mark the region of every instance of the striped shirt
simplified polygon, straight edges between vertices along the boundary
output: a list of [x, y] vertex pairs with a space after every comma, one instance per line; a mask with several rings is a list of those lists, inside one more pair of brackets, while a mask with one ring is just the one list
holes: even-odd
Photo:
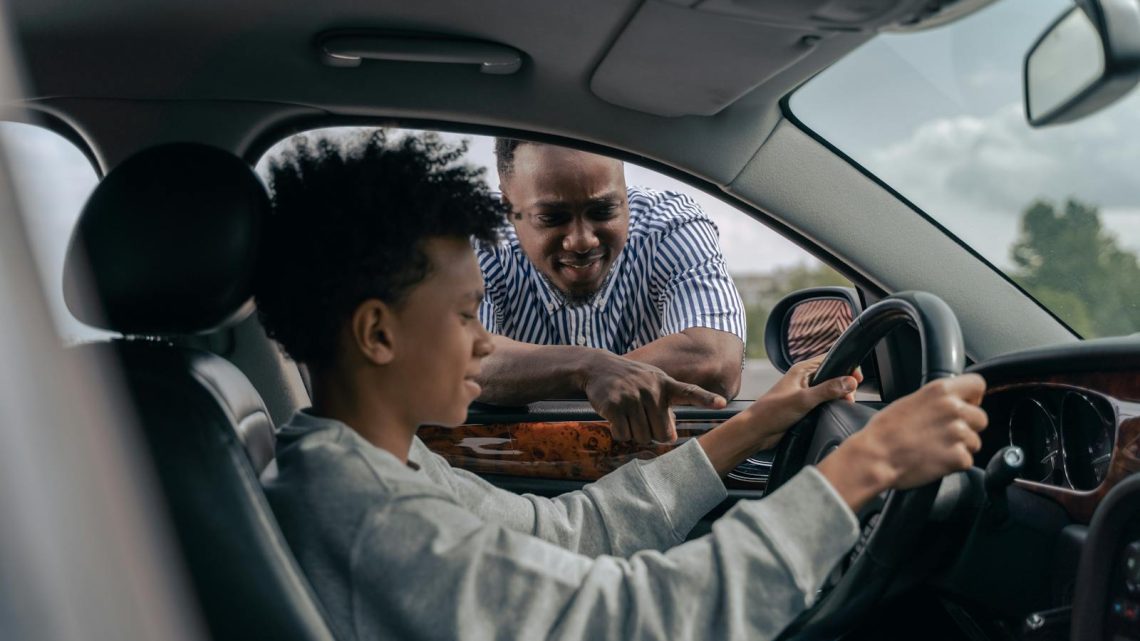
[[664, 337], [696, 326], [730, 332], [745, 341], [745, 316], [742, 301], [727, 271], [719, 245], [717, 227], [689, 196], [674, 192], [661, 192], [635, 187], [628, 190], [630, 216], [628, 240], [597, 293], [586, 301], [568, 301], [526, 257], [510, 224], [504, 226], [499, 243], [476, 248], [486, 293], [479, 311], [480, 321], [493, 333], [531, 344], [590, 346], [622, 355]]

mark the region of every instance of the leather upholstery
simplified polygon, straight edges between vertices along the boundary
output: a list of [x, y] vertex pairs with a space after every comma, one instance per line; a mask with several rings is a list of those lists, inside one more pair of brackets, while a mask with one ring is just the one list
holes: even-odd
[[[152, 339], [124, 339], [77, 349], [110, 351], [120, 365], [172, 519], [185, 564], [212, 640], [333, 641], [319, 605], [288, 547], [267, 502], [258, 478], [274, 457], [273, 424], [260, 396], [241, 370], [218, 355]], [[195, 144], [171, 144], [145, 151], [125, 161], [100, 184], [83, 210], [66, 264], [67, 304], [80, 320], [128, 335], [174, 335], [209, 331], [239, 319], [251, 305], [251, 286], [268, 197], [262, 184], [243, 161], [223, 151]], [[84, 251], [89, 257], [96, 304], [81, 295]]]
[[110, 344], [87, 345], [77, 349], [111, 350], [120, 363], [159, 477], [188, 571], [213, 640], [333, 641], [321, 609], [276, 523], [235, 426], [268, 425], [269, 417], [255, 389], [235, 366], [213, 354], [154, 341], [116, 341]]
[[[64, 298], [75, 317], [87, 324], [131, 335], [172, 335], [208, 332], [241, 319], [250, 312], [254, 263], [269, 205], [267, 191], [247, 163], [220, 149], [193, 143], [175, 143], [156, 146], [132, 156], [111, 171], [87, 201], [73, 235], [65, 266]], [[82, 295], [91, 290], [97, 298]]]

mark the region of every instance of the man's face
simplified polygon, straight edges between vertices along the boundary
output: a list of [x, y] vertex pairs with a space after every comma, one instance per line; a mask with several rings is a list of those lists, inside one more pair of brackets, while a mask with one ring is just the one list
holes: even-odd
[[554, 286], [571, 299], [585, 299], [597, 292], [628, 238], [629, 213], [623, 167], [620, 161], [585, 152], [547, 145], [523, 143], [516, 150], [511, 176], [501, 177], [503, 194], [510, 207], [509, 217], [515, 228], [520, 245], [527, 257]]
[[459, 425], [465, 420], [468, 406], [482, 391], [474, 379], [479, 373], [482, 360], [493, 351], [491, 336], [480, 323], [477, 314], [483, 295], [483, 279], [469, 241], [465, 238], [433, 237], [426, 241], [424, 248], [432, 266], [429, 275], [412, 289], [397, 309], [395, 334], [398, 338], [393, 365], [399, 368], [400, 390], [396, 396], [416, 423], [449, 426]]

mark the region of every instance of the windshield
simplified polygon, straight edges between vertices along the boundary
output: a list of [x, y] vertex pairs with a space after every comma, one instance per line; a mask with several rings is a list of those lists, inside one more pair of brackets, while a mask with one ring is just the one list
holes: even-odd
[[1073, 4], [1062, 0], [1004, 0], [950, 25], [918, 33], [881, 35], [816, 77], [791, 97], [790, 109], [807, 126], [893, 188], [1003, 272], [1084, 338], [1140, 332], [1140, 92], [1134, 92], [1102, 111], [1072, 123], [1033, 130], [1027, 124], [1022, 103], [1022, 72], [1024, 57], [1040, 34]]

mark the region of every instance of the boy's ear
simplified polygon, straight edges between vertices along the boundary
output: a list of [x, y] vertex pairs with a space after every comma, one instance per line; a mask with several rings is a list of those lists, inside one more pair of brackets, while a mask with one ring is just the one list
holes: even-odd
[[394, 359], [395, 322], [394, 313], [391, 307], [379, 299], [369, 299], [358, 305], [351, 318], [350, 325], [353, 342], [364, 358], [375, 365], [386, 365]]

